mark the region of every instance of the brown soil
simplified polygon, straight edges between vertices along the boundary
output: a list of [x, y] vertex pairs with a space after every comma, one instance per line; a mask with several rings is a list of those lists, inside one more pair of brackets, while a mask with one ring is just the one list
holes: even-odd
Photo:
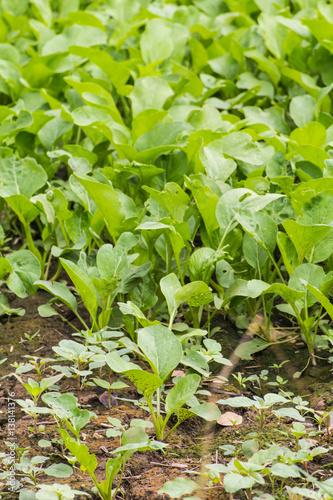
[[[216, 424], [208, 425], [200, 419], [191, 419], [183, 423], [170, 437], [165, 454], [158, 452], [136, 453], [126, 466], [119, 497], [129, 500], [166, 499], [167, 495], [158, 495], [157, 491], [165, 482], [179, 476], [197, 478], [186, 472], [203, 470], [204, 463], [226, 462], [219, 445], [241, 443], [249, 433], [259, 429], [254, 415], [250, 410], [236, 409], [243, 417], [243, 424], [237, 428], [223, 427]], [[27, 360], [23, 356], [56, 357], [52, 349], [61, 339], [72, 338], [72, 329], [58, 317], [46, 318], [39, 317], [37, 307], [48, 300], [48, 294], [39, 291], [35, 296], [24, 299], [14, 298], [11, 307], [23, 307], [27, 310], [24, 317], [1, 318], [0, 359], [8, 358], [0, 367], [1, 373], [0, 397], [2, 402], [0, 417], [0, 452], [9, 453], [5, 442], [8, 437], [7, 420], [7, 395], [14, 392], [16, 399], [25, 399], [28, 394], [14, 376], [6, 376], [16, 369], [11, 365]], [[324, 360], [317, 368], [308, 370], [306, 376], [297, 381], [292, 379], [292, 373], [304, 367], [307, 357], [305, 346], [300, 341], [295, 344], [283, 344], [257, 354], [252, 362], [241, 362], [234, 368], [234, 372], [240, 371], [246, 375], [257, 373], [275, 363], [279, 364], [286, 359], [292, 360], [280, 369], [280, 375], [289, 381], [289, 388], [296, 394], [305, 394], [313, 406], [321, 399], [325, 409], [330, 409], [333, 403], [332, 373]], [[83, 438], [92, 453], [96, 454], [98, 462], [97, 476], [99, 480], [104, 480], [105, 464], [110, 456], [109, 452], [119, 446], [119, 438], [105, 438], [107, 418], [111, 416], [120, 419], [123, 425], [128, 423], [134, 418], [150, 418], [143, 409], [124, 399], [140, 399], [133, 387], [117, 391], [118, 406], [108, 409], [100, 403], [98, 394], [88, 387], [82, 389], [82, 400], [86, 407], [97, 414], [83, 430]], [[37, 442], [42, 439], [50, 440], [59, 437], [57, 426], [49, 415], [39, 416], [38, 423], [45, 426], [45, 430], [36, 434], [31, 430], [32, 418], [24, 413], [17, 404], [16, 409], [16, 435], [19, 448], [29, 448], [32, 455], [44, 455], [51, 458], [47, 465], [56, 462], [65, 462], [60, 445], [55, 442], [50, 448], [41, 448]], [[224, 356], [229, 357], [242, 337], [220, 317], [216, 324], [220, 323], [221, 331], [214, 337], [222, 343]], [[91, 494], [92, 482], [87, 474], [75, 467], [75, 474], [69, 479], [54, 479], [42, 474], [37, 477], [40, 483], [62, 482]], [[316, 459], [309, 468], [309, 472], [321, 468], [325, 477], [331, 475], [329, 464], [333, 462], [333, 455], [327, 454]], [[276, 433], [276, 421], [268, 418], [264, 431], [264, 441], [271, 442], [273, 438], [290, 444], [290, 440]], [[217, 484], [201, 491], [197, 496], [209, 500], [229, 498]], [[211, 401], [239, 394], [235, 380], [233, 385], [223, 385], [211, 396]], [[76, 396], [76, 382], [65, 376], [58, 384], [62, 392], [73, 392]], [[8, 493], [0, 485], [1, 498], [10, 499], [18, 498], [18, 494]], [[25, 338], [24, 333], [31, 335], [37, 331], [38, 335], [30, 342]], [[320, 444], [327, 445], [327, 437], [323, 435], [319, 439]], [[32, 372], [22, 377], [34, 376]], [[275, 376], [277, 370], [271, 370]], [[233, 376], [228, 382], [233, 383]]]

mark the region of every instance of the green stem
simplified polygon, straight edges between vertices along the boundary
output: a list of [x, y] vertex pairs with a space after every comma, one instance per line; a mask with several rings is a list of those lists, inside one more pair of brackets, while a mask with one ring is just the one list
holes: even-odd
[[[277, 270], [277, 268], [274, 268], [272, 272], [270, 278], [269, 276], [269, 280], [267, 280], [267, 282], [272, 283], [274, 283], [276, 278]], [[278, 262], [277, 263], [278, 268], [281, 264], [282, 262], [282, 258], [281, 256]]]
[[219, 245], [217, 249], [218, 250], [219, 250], [223, 247], [224, 241], [230, 229], [230, 228], [235, 220], [235, 215], [229, 223], [225, 230]]
[[156, 433], [157, 439], [159, 439], [160, 434], [159, 423], [156, 418], [155, 412], [150, 398], [146, 397], [145, 398], [145, 399], [149, 408], [152, 418]]
[[169, 330], [172, 330], [173, 323], [177, 313], [177, 309], [174, 309], [170, 317], [169, 324], [168, 326]]
[[70, 243], [64, 227], [63, 222], [59, 219], [58, 219], [60, 227], [66, 243], [67, 248], [71, 247], [70, 246]]
[[[50, 268], [52, 256], [52, 254], [53, 253], [49, 252], [49, 256], [47, 260], [47, 263], [45, 272], [44, 279], [47, 280]], [[45, 261], [43, 255], [43, 263], [42, 267], [44, 268], [46, 258], [45, 257]], [[45, 256], [46, 257], [46, 251], [44, 254]]]
[[179, 258], [175, 258], [178, 271], [180, 279], [182, 286], [186, 285], [185, 284], [183, 275], [180, 264]]
[[183, 277], [183, 282], [184, 282], [186, 275], [189, 261], [190, 257], [190, 252], [188, 252], [187, 257], [184, 264]]
[[161, 408], [161, 388], [159, 387], [156, 392], [156, 417], [159, 423], [160, 423], [161, 416], [160, 412]]
[[[26, 235], [29, 251], [30, 250], [37, 258], [41, 265], [42, 263], [42, 258], [40, 253], [36, 247], [33, 240], [29, 224], [25, 223], [23, 223], [23, 227]], [[41, 279], [44, 279], [44, 271], [42, 268], [42, 275]]]
[[[214, 310], [212, 314], [209, 314], [209, 316], [206, 322], [203, 326], [202, 328], [203, 330], [207, 328], [208, 329], [208, 333], [210, 333], [210, 324], [212, 320], [218, 311], [219, 310], [215, 309]], [[209, 311], [210, 313], [210, 310]]]
[[272, 254], [265, 247], [265, 249], [267, 252], [280, 278], [282, 283], [285, 284], [285, 281], [279, 268]]
[[50, 280], [51, 282], [56, 281], [60, 274], [62, 269], [61, 263], [58, 259], [57, 269], [56, 272], [52, 278]]
[[172, 249], [170, 244], [168, 243], [166, 247], [166, 251], [167, 255], [166, 256], [167, 260], [166, 265], [166, 273], [167, 275], [171, 273], [172, 263]]
[[[118, 491], [119, 490], [122, 479], [124, 472], [126, 464], [126, 462], [123, 463], [125, 464], [123, 464], [119, 480], [115, 489], [114, 494], [109, 498], [114, 499], [115, 499]], [[112, 487], [112, 484], [111, 485]]]
[[171, 433], [180, 425], [181, 421], [177, 421], [177, 423], [165, 434], [164, 439], [165, 441]]

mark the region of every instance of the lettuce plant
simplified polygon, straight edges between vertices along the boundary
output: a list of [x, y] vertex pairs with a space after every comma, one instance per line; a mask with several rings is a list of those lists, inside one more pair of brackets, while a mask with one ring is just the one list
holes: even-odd
[[[75, 286], [91, 318], [91, 331], [96, 332], [108, 325], [112, 312], [112, 307], [117, 295], [129, 292], [134, 282], [147, 274], [151, 265], [149, 261], [137, 267], [131, 263], [137, 259], [138, 255], [129, 253], [138, 242], [138, 238], [131, 233], [127, 232], [121, 235], [114, 247], [110, 244], [103, 245], [97, 252], [95, 266], [89, 266], [85, 254], [81, 252], [80, 259], [77, 264], [69, 260], [62, 258], [61, 263]], [[76, 298], [65, 285], [39, 280], [35, 284], [44, 289], [63, 302], [73, 311], [86, 329], [90, 330], [78, 312]], [[48, 316], [58, 314], [52, 307], [53, 299], [50, 304], [39, 309], [41, 315]]]
[[[217, 420], [220, 415], [218, 408], [213, 403], [192, 404], [189, 409], [183, 408], [194, 396], [199, 386], [201, 378], [198, 374], [186, 373], [167, 394], [164, 402], [162, 398], [162, 387], [170, 378], [174, 370], [183, 359], [183, 350], [180, 342], [175, 335], [167, 328], [161, 325], [155, 325], [139, 329], [137, 336], [137, 345], [130, 341], [125, 343], [132, 346], [133, 350], [147, 362], [153, 373], [142, 369], [136, 364], [122, 360], [118, 354], [114, 351], [106, 355], [107, 362], [112, 370], [124, 374], [139, 390], [143, 395], [148, 407], [154, 424], [157, 440], [165, 440], [175, 428], [185, 420], [193, 416], [199, 416], [207, 420]], [[177, 421], [171, 429], [167, 430], [166, 426], [175, 412], [177, 412]]]
[[[142, 426], [136, 427], [134, 426], [123, 432], [121, 439], [121, 446], [112, 451], [112, 455], [116, 455], [115, 458], [109, 458], [106, 465], [105, 471], [106, 479], [99, 482], [95, 474], [98, 464], [96, 456], [90, 453], [88, 447], [74, 439], [65, 429], [60, 429], [60, 433], [64, 441], [65, 445], [74, 456], [79, 463], [81, 467], [85, 469], [93, 481], [96, 492], [102, 500], [111, 500], [115, 499], [121, 485], [122, 478], [126, 464], [132, 457], [136, 451], [158, 450], [162, 450], [166, 445], [157, 441], [150, 441]], [[115, 478], [120, 473], [118, 481], [114, 484]]]

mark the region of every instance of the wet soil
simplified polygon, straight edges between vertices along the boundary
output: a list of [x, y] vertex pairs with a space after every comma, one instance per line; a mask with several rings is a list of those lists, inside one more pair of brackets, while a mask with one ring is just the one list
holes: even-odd
[[[167, 499], [167, 495], [158, 495], [158, 491], [165, 482], [179, 476], [197, 478], [188, 472], [201, 472], [207, 463], [227, 463], [219, 446], [229, 444], [240, 446], [250, 433], [259, 430], [254, 413], [246, 409], [236, 409], [221, 407], [222, 411], [234, 410], [243, 417], [243, 425], [236, 427], [223, 427], [217, 424], [208, 424], [197, 418], [188, 419], [170, 437], [165, 452], [137, 452], [127, 464], [121, 485], [121, 491], [118, 497], [128, 500]], [[46, 292], [40, 291], [35, 296], [24, 299], [15, 298], [11, 303], [12, 307], [23, 307], [27, 311], [24, 317], [1, 317], [0, 359], [7, 358], [0, 366], [1, 377], [0, 382], [0, 453], [7, 453], [8, 427], [7, 399], [10, 394], [16, 399], [27, 399], [26, 390], [15, 377], [9, 374], [15, 370], [15, 364], [28, 361], [24, 356], [56, 357], [52, 349], [60, 340], [73, 338], [73, 329], [58, 317], [44, 318], [39, 316], [37, 308], [50, 298]], [[253, 356], [253, 361], [244, 361], [234, 358], [235, 365], [232, 369], [234, 373], [241, 372], [244, 376], [259, 374], [264, 368], [270, 371], [273, 382], [277, 374], [288, 381], [285, 388], [305, 397], [313, 407], [319, 402], [323, 410], [330, 410], [333, 405], [333, 388], [331, 367], [325, 359], [319, 361], [317, 367], [308, 369], [303, 377], [297, 380], [293, 379], [293, 374], [303, 369], [308, 358], [306, 348], [299, 339], [290, 343], [278, 344]], [[134, 418], [149, 419], [149, 415], [141, 407], [134, 404], [140, 397], [133, 387], [114, 391], [119, 405], [108, 409], [99, 401], [99, 394], [88, 386], [82, 389], [82, 405], [97, 414], [83, 429], [82, 438], [98, 461], [97, 477], [100, 482], [105, 478], [105, 465], [112, 451], [119, 446], [119, 438], [105, 438], [109, 417], [117, 417], [125, 426]], [[15, 436], [19, 448], [29, 448], [31, 456], [39, 455], [50, 457], [46, 465], [59, 462], [66, 463], [61, 445], [56, 441], [59, 437], [57, 426], [50, 415], [39, 415], [37, 424], [45, 427], [36, 434], [32, 429], [33, 423], [32, 418], [24, 413], [17, 403], [15, 414], [16, 423]], [[221, 327], [214, 337], [222, 344], [224, 357], [230, 357], [241, 340], [243, 334], [239, 332], [221, 316], [216, 319], [214, 326]], [[68, 479], [54, 479], [40, 473], [37, 483], [66, 483], [77, 489], [88, 493], [95, 499], [91, 491], [93, 485], [87, 473], [75, 467], [75, 474]], [[241, 394], [236, 382], [230, 375], [228, 383], [222, 385], [211, 383], [203, 387], [212, 391], [211, 402]], [[316, 458], [308, 467], [308, 472], [319, 471], [320, 480], [332, 476], [333, 453], [329, 452]], [[268, 417], [263, 432], [263, 442], [278, 441], [290, 445], [290, 439], [277, 432], [275, 419]], [[224, 493], [219, 484], [203, 488], [195, 495], [208, 500], [231, 498]], [[76, 382], [70, 378], [63, 377], [58, 384], [61, 392], [71, 392], [76, 395]], [[17, 493], [6, 493], [6, 488], [0, 485], [0, 498], [13, 500], [19, 497]], [[243, 394], [250, 396], [254, 394], [260, 395], [250, 383]], [[318, 444], [327, 445], [327, 437], [324, 433], [316, 438]], [[41, 439], [53, 441], [51, 447], [43, 448], [38, 444]], [[63, 307], [62, 314], [75, 324], [75, 320]], [[37, 335], [30, 341], [25, 337], [25, 333], [31, 336], [38, 331]], [[288, 360], [279, 370], [273, 365], [279, 365]], [[35, 377], [31, 372], [21, 378]], [[238, 493], [237, 499], [246, 498]], [[315, 428], [313, 421], [306, 422]], [[280, 425], [278, 430], [283, 430], [284, 426]]]

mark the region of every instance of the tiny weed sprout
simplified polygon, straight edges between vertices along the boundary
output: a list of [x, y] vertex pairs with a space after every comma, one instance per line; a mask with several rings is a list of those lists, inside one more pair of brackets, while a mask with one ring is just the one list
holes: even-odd
[[54, 389], [55, 384], [63, 377], [63, 374], [59, 374], [54, 376], [42, 379], [39, 383], [32, 378], [28, 378], [27, 382], [25, 383], [20, 376], [14, 373], [15, 376], [23, 386], [26, 390], [32, 399], [32, 400], [23, 401], [18, 401], [26, 412], [32, 414], [34, 419], [34, 432], [37, 433], [37, 417], [38, 413], [45, 413], [44, 409], [38, 408], [37, 404], [43, 392], [49, 389]]

